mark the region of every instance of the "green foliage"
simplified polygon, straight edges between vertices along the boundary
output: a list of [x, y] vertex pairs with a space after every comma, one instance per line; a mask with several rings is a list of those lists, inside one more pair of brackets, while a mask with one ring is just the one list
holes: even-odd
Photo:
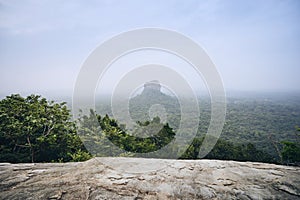
[[[282, 141], [281, 144], [283, 145], [281, 153], [283, 160], [284, 163], [287, 164], [294, 164], [299, 165], [300, 163], [300, 144], [299, 140], [296, 140], [296, 142], [286, 141]], [[295, 134], [297, 138], [298, 139], [300, 138], [299, 134]], [[300, 130], [297, 126], [297, 131], [300, 131]]]
[[110, 141], [107, 138], [104, 131], [101, 129], [99, 121], [103, 121], [100, 115], [97, 114], [92, 110], [91, 109], [89, 115], [85, 115], [81, 116], [78, 120], [78, 134], [82, 140], [84, 144], [91, 154], [97, 156], [101, 157], [105, 156], [117, 156], [123, 152], [117, 147], [115, 146], [112, 146]]
[[[267, 162], [274, 162], [274, 160], [271, 156], [264, 152], [256, 149], [255, 147], [252, 143], [244, 144], [234, 144], [230, 142], [220, 139], [219, 139], [216, 144], [212, 150], [205, 158], [208, 159], [233, 160], [240, 161]], [[192, 142], [190, 146], [188, 148], [180, 158], [183, 159], [197, 159], [198, 157], [199, 151], [201, 146], [204, 139], [203, 137], [199, 138], [195, 138]]]
[[0, 101], [0, 161], [9, 162], [32, 162], [69, 161], [73, 159], [70, 155], [74, 154], [80, 150], [84, 151], [84, 148], [79, 138], [76, 133], [76, 127], [74, 122], [70, 121], [70, 112], [67, 108], [66, 103], [58, 103], [50, 102], [38, 95], [31, 95], [25, 98], [24, 98], [17, 94], [9, 96]]
[[[265, 93], [261, 94], [257, 93], [253, 94], [235, 94], [227, 97], [227, 104], [226, 121], [220, 137], [220, 139], [236, 144], [243, 144], [252, 143], [257, 149], [267, 153], [276, 159], [276, 162], [280, 162], [280, 157], [276, 149], [268, 136], [272, 133], [274, 141], [280, 141], [287, 140], [292, 142], [296, 142], [294, 136], [294, 126], [299, 125], [300, 113], [300, 107], [299, 94], [277, 93]], [[188, 140], [195, 135], [192, 126], [188, 126], [190, 122], [197, 119], [190, 117], [185, 120], [181, 117], [180, 105], [176, 99], [164, 94], [143, 94], [133, 97], [129, 102], [129, 107], [130, 115], [134, 121], [149, 121], [149, 110], [152, 105], [159, 104], [165, 108], [167, 121], [169, 125], [176, 133], [176, 138], [186, 144]], [[198, 100], [200, 112], [199, 121], [199, 126], [197, 135], [201, 136], [205, 136], [208, 130], [210, 124], [211, 114], [211, 103], [209, 97], [201, 96]], [[108, 114], [113, 115], [110, 106], [110, 101], [98, 101], [96, 107], [97, 112], [102, 115]], [[195, 112], [195, 108], [189, 105], [189, 99], [182, 99], [187, 108], [186, 116], [193, 116], [189, 113]], [[185, 124], [183, 131], [178, 131], [180, 124]], [[122, 110], [121, 106], [117, 109]]]
[[[91, 110], [89, 117], [85, 116], [81, 118], [81, 125], [82, 135], [90, 136], [85, 139], [85, 143], [88, 142], [88, 138], [93, 135], [91, 140], [100, 142], [91, 144], [92, 149], [98, 149], [98, 153], [95, 151], [98, 156], [109, 156], [107, 154], [117, 156], [135, 156], [134, 153], [144, 153], [142, 157], [164, 157], [168, 158], [177, 157], [181, 159], [198, 159], [199, 151], [203, 141], [204, 137], [195, 137], [187, 149], [182, 155], [176, 151], [176, 147], [172, 144], [169, 146], [175, 151], [170, 151], [172, 154], [164, 155], [156, 155], [154, 152], [170, 143], [174, 139], [175, 134], [169, 126], [168, 124], [163, 125], [158, 117], [152, 118], [154, 120], [142, 122], [138, 121], [136, 129], [135, 128], [129, 136], [124, 127], [121, 129], [116, 120], [113, 119], [106, 115], [102, 117]], [[219, 139], [213, 149], [205, 158], [210, 159], [235, 160], [240, 161], [272, 162], [275, 162], [274, 158], [268, 154], [258, 149], [251, 143], [243, 144], [233, 143], [220, 139]], [[114, 144], [115, 145], [111, 145], [108, 140]], [[106, 142], [104, 138], [108, 139]], [[138, 137], [142, 135], [144, 137]]]
[[198, 157], [198, 156], [200, 149], [202, 143], [204, 138], [203, 137], [199, 138], [200, 137], [195, 137], [192, 142], [185, 151], [179, 158], [180, 159], [197, 159]]
[[89, 116], [84, 116], [79, 120], [80, 124], [79, 134], [83, 138], [84, 142], [92, 152], [98, 156], [125, 155], [132, 156], [135, 154], [126, 153], [124, 152], [139, 153], [146, 153], [153, 152], [160, 149], [170, 143], [174, 138], [175, 134], [168, 124], [162, 124], [157, 116], [153, 120], [144, 122], [137, 122], [137, 126], [131, 134], [126, 133], [125, 126], [119, 126], [116, 120], [111, 118], [107, 115], [102, 117], [91, 110]]
[[88, 160], [92, 158], [92, 155], [91, 157], [90, 153], [87, 152], [80, 149], [77, 152], [73, 153], [69, 153], [69, 155], [72, 159], [69, 161], [75, 162], [79, 162]]
[[[159, 94], [152, 97], [140, 95], [133, 99], [130, 106], [133, 118], [139, 120], [135, 128], [127, 131], [125, 125], [120, 124], [115, 120], [104, 114], [103, 117], [91, 110], [89, 116], [83, 116], [78, 120], [79, 126], [77, 130], [75, 122], [71, 121], [70, 113], [65, 103], [55, 103], [37, 95], [32, 95], [24, 98], [19, 95], [11, 95], [0, 101], [0, 161], [9, 162], [50, 162], [83, 161], [91, 157], [84, 147], [77, 134], [81, 136], [85, 145], [92, 154], [98, 156], [135, 156], [139, 153], [143, 153], [147, 157], [174, 158], [179, 157], [183, 159], [197, 159], [202, 142], [210, 121], [210, 103], [205, 100], [200, 101], [201, 117], [197, 136], [187, 148], [186, 152], [177, 152], [178, 148], [173, 143], [175, 136], [185, 144], [193, 134], [188, 125], [193, 119], [182, 122], [177, 101], [165, 95]], [[241, 99], [229, 99], [226, 123], [220, 138], [214, 148], [205, 158], [213, 159], [268, 162], [279, 163], [279, 156], [284, 164], [299, 164], [300, 153], [299, 134], [297, 138], [292, 138], [293, 132], [290, 128], [297, 124], [300, 114], [299, 103], [295, 102], [286, 103]], [[147, 110], [154, 104], [163, 104], [168, 114], [167, 119], [168, 123], [162, 124], [159, 118], [149, 119]], [[272, 132], [278, 148], [278, 153], [268, 137]], [[170, 149], [157, 155], [155, 151], [168, 145]], [[176, 132], [180, 123], [186, 124], [182, 132]], [[194, 112], [194, 108], [189, 108], [187, 112]], [[110, 113], [109, 109], [104, 113]]]
[[283, 144], [283, 148], [281, 154], [282, 152], [282, 156], [285, 162], [289, 164], [290, 163], [300, 162], [300, 147], [299, 143], [286, 141], [283, 141], [282, 144]]

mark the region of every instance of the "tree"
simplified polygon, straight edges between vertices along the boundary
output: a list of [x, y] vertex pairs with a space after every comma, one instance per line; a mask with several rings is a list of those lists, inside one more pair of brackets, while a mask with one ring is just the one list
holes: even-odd
[[[252, 143], [242, 144], [235, 144], [231, 142], [223, 140], [224, 139], [219, 139], [212, 150], [204, 157], [207, 159], [233, 160], [240, 161], [266, 162], [272, 162], [274, 161], [271, 156], [264, 152], [256, 149], [256, 148]], [[198, 159], [198, 155], [204, 138], [195, 137], [192, 142], [184, 153], [180, 158], [181, 159]]]
[[281, 143], [283, 144], [283, 148], [281, 153], [284, 160], [287, 164], [291, 164], [295, 163], [295, 164], [300, 162], [300, 145], [297, 143], [296, 142], [282, 141]]
[[180, 159], [197, 159], [198, 157], [198, 156], [200, 149], [201, 146], [204, 138], [203, 137], [199, 138], [200, 137], [195, 137], [192, 142], [184, 152], [179, 158]]
[[[295, 142], [287, 141], [282, 141], [281, 144], [283, 145], [281, 153], [283, 160], [286, 164], [292, 164], [299, 165], [300, 163], [300, 145], [299, 138], [300, 138], [299, 134], [296, 133], [296, 140]], [[297, 127], [297, 131], [300, 131], [299, 127], [298, 129]]]
[[[107, 115], [101, 119], [101, 117], [98, 118], [102, 130], [105, 134], [108, 139], [114, 144], [123, 150], [135, 153], [147, 153], [156, 151], [160, 149], [168, 144], [175, 138], [175, 134], [168, 124], [164, 124], [160, 123], [160, 118], [158, 117], [153, 118], [151, 121], [141, 122], [137, 122], [138, 125], [134, 131], [132, 135], [127, 134], [124, 130], [119, 127], [118, 123], [114, 119], [110, 119], [108, 115]], [[143, 135], [149, 137], [139, 137], [140, 134], [145, 134]]]
[[[89, 115], [81, 115], [79, 119], [78, 120], [78, 134], [83, 142], [84, 144], [92, 155], [103, 157], [104, 156], [117, 156], [119, 155], [123, 152], [116, 146], [111, 145], [111, 143], [107, 138], [105, 134], [108, 130], [108, 132], [112, 131], [111, 129], [111, 125], [108, 125], [111, 121], [108, 116], [103, 117], [103, 119], [100, 115], [96, 114], [91, 108]], [[111, 124], [115, 124], [116, 123], [113, 119]], [[102, 131], [102, 127], [104, 131]]]
[[84, 147], [76, 133], [76, 128], [75, 123], [70, 120], [71, 118], [70, 111], [67, 107], [65, 102], [61, 103], [48, 102], [46, 99], [38, 95], [31, 95], [25, 98], [24, 98], [17, 94], [13, 94], [0, 101], [0, 155], [0, 161], [13, 162], [38, 162], [61, 161], [71, 161], [75, 154], [79, 154], [83, 151], [86, 151]]
[[88, 116], [84, 115], [79, 118], [79, 131], [78, 133], [89, 150], [93, 155], [100, 156], [133, 156], [138, 155], [135, 153], [143, 153], [144, 156], [151, 157], [168, 157], [170, 153], [156, 155], [155, 152], [171, 143], [175, 138], [175, 134], [172, 128], [170, 128], [168, 124], [161, 123], [159, 117], [155, 117], [150, 121], [142, 122], [138, 121], [136, 126], [133, 131], [129, 134], [125, 125], [119, 125], [117, 121], [107, 115], [103, 116], [103, 117], [97, 114], [92, 109]]

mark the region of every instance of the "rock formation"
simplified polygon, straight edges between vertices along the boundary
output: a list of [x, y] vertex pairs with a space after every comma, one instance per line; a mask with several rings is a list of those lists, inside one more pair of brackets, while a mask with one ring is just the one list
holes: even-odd
[[[170, 119], [172, 113], [172, 116], [181, 114], [180, 111], [181, 106], [180, 105], [178, 99], [172, 96], [168, 95], [161, 91], [162, 85], [156, 80], [145, 82], [142, 93], [130, 99], [129, 104], [129, 111], [133, 122], [138, 121], [147, 121], [153, 119], [149, 115], [149, 111], [154, 110], [159, 110], [161, 114], [164, 113], [167, 115], [168, 121], [172, 128], [178, 128], [178, 121], [171, 121]], [[162, 116], [156, 115], [162, 118]], [[165, 108], [163, 109], [160, 108]]]
[[158, 93], [162, 92], [159, 90], [161, 90], [161, 86], [159, 82], [160, 81], [154, 80], [152, 81], [150, 81], [144, 84], [143, 94], [144, 93], [148, 93], [155, 92], [153, 93]]
[[0, 199], [133, 199], [233, 199], [300, 199], [300, 168], [270, 164], [228, 161], [206, 160], [169, 160], [134, 158], [95, 158], [88, 161], [79, 163], [48, 163], [18, 164], [0, 163]]

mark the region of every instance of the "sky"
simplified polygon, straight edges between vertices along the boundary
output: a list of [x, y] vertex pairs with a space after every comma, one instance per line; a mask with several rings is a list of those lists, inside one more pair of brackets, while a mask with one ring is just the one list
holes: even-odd
[[63, 1], [53, 0], [26, 0], [22, 1], [14, 0], [0, 0], [0, 95], [9, 95], [13, 93], [29, 94], [33, 93], [48, 94], [53, 93], [71, 96], [77, 77], [84, 62], [95, 48], [108, 39], [117, 34], [134, 29], [152, 27], [174, 30], [192, 39], [204, 49], [214, 63], [222, 79], [226, 91], [234, 90], [241, 91], [300, 91], [300, 1], [296, 0], [249, 1], [227, 0], [210, 0], [206, 1], [190, 0], [183, 1], [123, 0], [111, 0], [89, 1], [67, 0]]

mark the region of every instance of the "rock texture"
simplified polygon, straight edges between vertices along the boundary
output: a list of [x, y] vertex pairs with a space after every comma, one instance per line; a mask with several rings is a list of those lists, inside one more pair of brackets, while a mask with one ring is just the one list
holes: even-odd
[[0, 199], [133, 199], [218, 199], [300, 199], [300, 168], [268, 164], [244, 162], [206, 160], [168, 160], [133, 158], [95, 158], [88, 161], [79, 163], [56, 163], [18, 164], [0, 163]]

